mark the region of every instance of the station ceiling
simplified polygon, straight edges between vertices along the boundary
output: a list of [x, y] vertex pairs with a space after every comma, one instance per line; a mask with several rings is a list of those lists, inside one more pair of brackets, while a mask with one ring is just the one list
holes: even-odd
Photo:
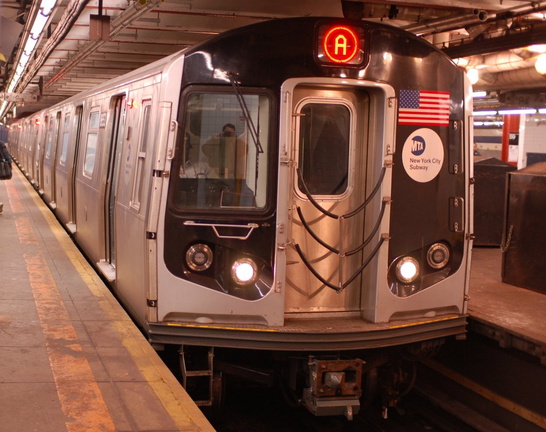
[[[88, 88], [230, 29], [262, 21], [286, 17], [309, 16], [348, 17], [378, 21], [408, 30], [428, 39], [463, 66], [477, 69], [481, 77], [473, 89], [488, 91], [488, 97], [475, 101], [478, 109], [508, 106], [546, 108], [546, 77], [536, 71], [535, 66], [539, 54], [527, 48], [532, 45], [546, 44], [546, 2], [511, 0], [483, 0], [471, 1], [433, 0], [363, 1], [326, 0], [57, 0], [0, 0], [0, 106], [6, 100], [5, 113], [15, 106], [17, 116], [42, 109]], [[13, 78], [21, 59], [29, 55], [24, 71], [20, 66], [18, 84], [13, 88]], [[24, 51], [30, 37], [34, 46], [31, 53]], [[37, 34], [36, 27], [41, 19], [45, 24], [44, 30]]]

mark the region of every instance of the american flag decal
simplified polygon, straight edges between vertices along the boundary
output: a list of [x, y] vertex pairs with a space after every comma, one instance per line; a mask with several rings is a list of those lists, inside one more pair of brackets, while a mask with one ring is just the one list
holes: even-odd
[[450, 92], [445, 92], [418, 90], [400, 90], [399, 120], [399, 124], [406, 125], [449, 126], [450, 102]]

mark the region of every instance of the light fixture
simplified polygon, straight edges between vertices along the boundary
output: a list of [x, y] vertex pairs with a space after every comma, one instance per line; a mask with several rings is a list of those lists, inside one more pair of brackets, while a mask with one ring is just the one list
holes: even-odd
[[535, 68], [537, 72], [543, 75], [546, 74], [546, 54], [540, 54], [536, 59], [535, 64]]
[[232, 266], [231, 273], [233, 280], [239, 285], [247, 285], [255, 282], [257, 278], [258, 274], [258, 269], [256, 263], [252, 259], [248, 258], [242, 258], [235, 261]]
[[498, 113], [500, 115], [506, 115], [527, 114], [536, 114], [537, 110], [533, 108], [523, 108], [519, 109], [513, 109], [499, 110]]
[[465, 67], [469, 64], [469, 60], [466, 58], [457, 58], [453, 59], [453, 61], [457, 66], [465, 68], [463, 67]]
[[503, 121], [487, 121], [483, 122], [475, 122], [472, 124], [476, 127], [501, 127], [505, 124], [504, 123]]
[[527, 47], [527, 49], [529, 51], [537, 53], [546, 53], [546, 44], [537, 44]]
[[[30, 26], [30, 30], [27, 30], [26, 40], [21, 51], [19, 51], [19, 56], [17, 65], [15, 68], [12, 76], [7, 87], [7, 92], [9, 93], [14, 92], [25, 70], [27, 65], [35, 50], [43, 31], [50, 19], [52, 12], [56, 5], [57, 0], [42, 0], [38, 9], [34, 16], [33, 22]], [[2, 117], [8, 105], [5, 101], [0, 108], [0, 118]]]
[[416, 280], [419, 275], [420, 269], [419, 263], [414, 257], [406, 256], [399, 260], [396, 266], [396, 275], [399, 280], [403, 283], [410, 283]]
[[207, 270], [211, 266], [213, 259], [213, 253], [211, 249], [208, 245], [204, 244], [194, 244], [187, 250], [186, 255], [186, 263], [190, 269], [199, 272]]
[[492, 110], [488, 111], [474, 111], [473, 114], [474, 117], [481, 117], [492, 116], [496, 116], [498, 111]]
[[479, 78], [479, 73], [478, 69], [473, 68], [469, 68], [466, 73], [468, 78], [469, 78], [471, 84], [474, 85], [478, 82]]
[[428, 249], [427, 254], [427, 261], [430, 267], [437, 269], [441, 269], [445, 267], [449, 261], [450, 257], [450, 253], [449, 249], [445, 244], [441, 243], [435, 243]]

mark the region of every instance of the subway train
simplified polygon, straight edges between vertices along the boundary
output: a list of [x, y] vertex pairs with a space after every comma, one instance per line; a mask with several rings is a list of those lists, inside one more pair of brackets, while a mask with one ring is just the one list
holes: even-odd
[[225, 376], [281, 386], [285, 394], [317, 415], [344, 415], [349, 419], [360, 410], [360, 401], [378, 393], [383, 411], [394, 405], [412, 382], [411, 361], [436, 352], [447, 338], [465, 338], [472, 237], [471, 88], [462, 70], [430, 43], [402, 30], [378, 23], [331, 18], [308, 17], [272, 20], [229, 31], [84, 92], [47, 109], [12, 122], [8, 144], [15, 161], [156, 348], [179, 350], [181, 380], [200, 405], [222, 402]]

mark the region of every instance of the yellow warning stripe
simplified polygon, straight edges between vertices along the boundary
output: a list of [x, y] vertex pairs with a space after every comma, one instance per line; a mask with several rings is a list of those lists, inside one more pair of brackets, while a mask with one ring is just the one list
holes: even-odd
[[278, 333], [279, 331], [275, 329], [263, 328], [247, 327], [249, 328], [226, 326], [217, 325], [201, 324], [179, 323], [170, 322], [166, 322], [166, 326], [174, 327], [193, 328], [204, 329], [225, 330], [247, 332], [274, 333]]
[[430, 319], [420, 320], [415, 322], [404, 324], [391, 325], [387, 328], [392, 329], [403, 328], [416, 326], [420, 325], [429, 324], [445, 321], [455, 320], [464, 317], [464, 316], [459, 315], [456, 315], [452, 316], [448, 316]]
[[[143, 377], [153, 390], [169, 414], [171, 419], [180, 431], [206, 431], [215, 432], [206, 418], [178, 382], [174, 376], [165, 376], [163, 372], [166, 368], [159, 357], [152, 358], [146, 353], [150, 348], [149, 344], [106, 288], [99, 277], [79, 252], [68, 235], [27, 182], [23, 182], [33, 200], [45, 219], [60, 245], [80, 276], [94, 296], [99, 299], [98, 303], [103, 311], [112, 321], [124, 346], [128, 351]], [[102, 431], [102, 429], [91, 429], [83, 430]], [[10, 198], [10, 205], [14, 208]]]
[[83, 350], [50, 270], [43, 256], [36, 254], [24, 254], [30, 283], [36, 304], [39, 319], [43, 332], [49, 360], [62, 410], [67, 418], [66, 427], [69, 432], [92, 431], [115, 431], [115, 426], [89, 364], [83, 353]]
[[504, 409], [515, 414], [524, 419], [546, 430], [546, 418], [540, 414], [529, 409], [482, 386], [474, 381], [467, 378], [461, 374], [433, 360], [430, 359], [422, 361], [426, 366], [447, 377], [453, 381], [492, 402]]
[[[83, 353], [82, 347], [45, 258], [38, 252], [24, 254], [30, 285], [35, 302], [39, 321], [42, 329], [49, 361], [62, 411], [67, 418], [65, 423], [68, 432], [95, 431], [106, 432], [115, 431], [115, 426], [89, 364]], [[21, 245], [38, 245], [31, 223], [28, 218], [17, 218], [16, 229]], [[7, 189], [12, 209], [22, 210], [21, 204], [14, 185], [10, 182]]]

